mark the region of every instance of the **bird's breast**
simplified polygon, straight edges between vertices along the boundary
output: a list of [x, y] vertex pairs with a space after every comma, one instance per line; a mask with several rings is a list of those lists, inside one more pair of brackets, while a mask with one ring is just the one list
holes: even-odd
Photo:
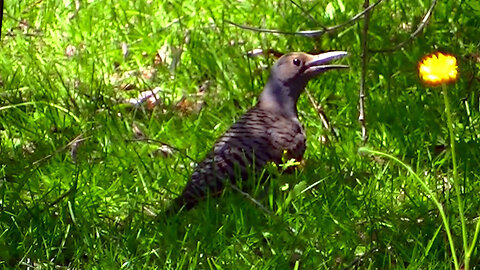
[[232, 159], [232, 162], [243, 163], [255, 163], [256, 167], [262, 167], [268, 162], [280, 163], [285, 149], [288, 153], [293, 149], [302, 148], [301, 155], [303, 154], [305, 141], [305, 137], [301, 125], [297, 119], [286, 118], [282, 115], [259, 109], [255, 107], [249, 111], [230, 128], [217, 142], [214, 147], [214, 151], [215, 155], [224, 159]]

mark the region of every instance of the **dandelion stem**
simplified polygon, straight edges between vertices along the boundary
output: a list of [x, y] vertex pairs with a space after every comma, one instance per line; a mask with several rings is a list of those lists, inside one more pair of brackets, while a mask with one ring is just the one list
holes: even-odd
[[446, 231], [452, 255], [455, 269], [460, 270], [455, 250], [453, 238], [450, 229], [448, 220], [442, 205], [437, 199], [432, 191], [428, 186], [425, 181], [420, 178], [417, 173], [415, 173], [411, 167], [399, 159], [389, 154], [382, 152], [374, 150], [369, 149], [365, 147], [361, 147], [358, 152], [365, 152], [376, 155], [386, 157], [396, 162], [405, 168], [414, 178], [418, 182], [419, 182], [422, 187], [427, 194], [429, 199], [431, 199], [435, 205], [438, 209], [440, 213], [441, 218]]
[[472, 242], [467, 254], [464, 256], [466, 257], [465, 260], [469, 262], [469, 260], [473, 251], [475, 247], [476, 241], [477, 243], [477, 238], [479, 234], [480, 230], [480, 219], [478, 219], [476, 224], [476, 228], [474, 234]]
[[[442, 83], [442, 88], [444, 97], [446, 116], [447, 114], [447, 122], [450, 140], [450, 144], [452, 160], [453, 172], [453, 180], [458, 206], [461, 223], [464, 252], [467, 256], [468, 248], [466, 225], [464, 214], [463, 204], [461, 196], [461, 191], [459, 181], [457, 166], [456, 154], [455, 141], [455, 137], [453, 127], [450, 104], [448, 94], [447, 88], [445, 83]], [[469, 257], [465, 256], [464, 264], [464, 269], [467, 270], [469, 269]]]

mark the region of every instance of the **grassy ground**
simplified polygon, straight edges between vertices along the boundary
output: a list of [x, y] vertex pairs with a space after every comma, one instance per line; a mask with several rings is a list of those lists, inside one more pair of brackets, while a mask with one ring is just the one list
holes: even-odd
[[[315, 29], [344, 22], [362, 9], [363, 1], [298, 1], [304, 12], [290, 1], [136, 1], [88, 0], [14, 1], [6, 0], [0, 55], [0, 265], [6, 268], [33, 266], [40, 268], [83, 268], [116, 269], [123, 268], [316, 269], [359, 268], [366, 269], [449, 269], [453, 267], [452, 255], [439, 212], [420, 185], [407, 171], [390, 159], [358, 153], [361, 141], [358, 113], [358, 93], [361, 70], [361, 42], [363, 19], [319, 38], [256, 33], [231, 26], [226, 20], [248, 25], [292, 31]], [[480, 54], [478, 32], [480, 25], [480, 6], [477, 0], [440, 0], [427, 27], [403, 49], [385, 53], [370, 53], [366, 73], [368, 147], [394, 155], [410, 165], [426, 182], [445, 209], [460, 265], [464, 256], [461, 225], [452, 179], [452, 157], [441, 89], [422, 86], [417, 76], [417, 61], [428, 52], [442, 50], [458, 56], [460, 75], [458, 82], [449, 86], [461, 189], [468, 239], [471, 245], [480, 210], [480, 149]], [[245, 53], [256, 48], [295, 51], [348, 50], [351, 56], [345, 61], [352, 67], [346, 72], [329, 72], [308, 85], [314, 99], [322, 105], [339, 135], [338, 141], [323, 129], [317, 113], [305, 95], [298, 102], [300, 117], [306, 128], [308, 143], [304, 167], [293, 174], [274, 177], [264, 185], [269, 187], [266, 196], [256, 196], [275, 216], [268, 215], [238, 193], [228, 189], [221, 198], [204, 202], [193, 210], [170, 218], [163, 216], [161, 209], [182, 190], [197, 161], [202, 159], [217, 138], [244, 112], [254, 104], [268, 76], [267, 68], [275, 61], [270, 57], [247, 58]], [[408, 1], [392, 0], [383, 2], [373, 10], [368, 33], [369, 49], [390, 48], [408, 38], [417, 27], [431, 4], [429, 0]], [[152, 109], [145, 106], [135, 107], [127, 104], [128, 99], [159, 86], [159, 104]], [[470, 266], [480, 265], [480, 251], [473, 247]], [[154, 141], [164, 142], [179, 149], [171, 152]], [[321, 137], [330, 136], [331, 144], [323, 143]]]

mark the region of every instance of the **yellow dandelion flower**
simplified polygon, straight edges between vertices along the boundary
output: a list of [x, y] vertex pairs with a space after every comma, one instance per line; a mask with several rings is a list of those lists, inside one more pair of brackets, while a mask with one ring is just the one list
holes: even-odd
[[429, 85], [434, 86], [450, 83], [456, 81], [458, 74], [457, 59], [453, 56], [448, 54], [444, 54], [440, 52], [437, 52], [426, 56], [419, 61], [418, 68], [420, 77], [423, 82]]

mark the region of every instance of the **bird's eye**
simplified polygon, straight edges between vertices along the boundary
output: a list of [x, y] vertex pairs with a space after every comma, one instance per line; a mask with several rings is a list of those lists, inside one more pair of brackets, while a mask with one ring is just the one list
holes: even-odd
[[301, 64], [301, 60], [297, 58], [294, 58], [293, 60], [293, 64], [297, 66], [300, 66]]

